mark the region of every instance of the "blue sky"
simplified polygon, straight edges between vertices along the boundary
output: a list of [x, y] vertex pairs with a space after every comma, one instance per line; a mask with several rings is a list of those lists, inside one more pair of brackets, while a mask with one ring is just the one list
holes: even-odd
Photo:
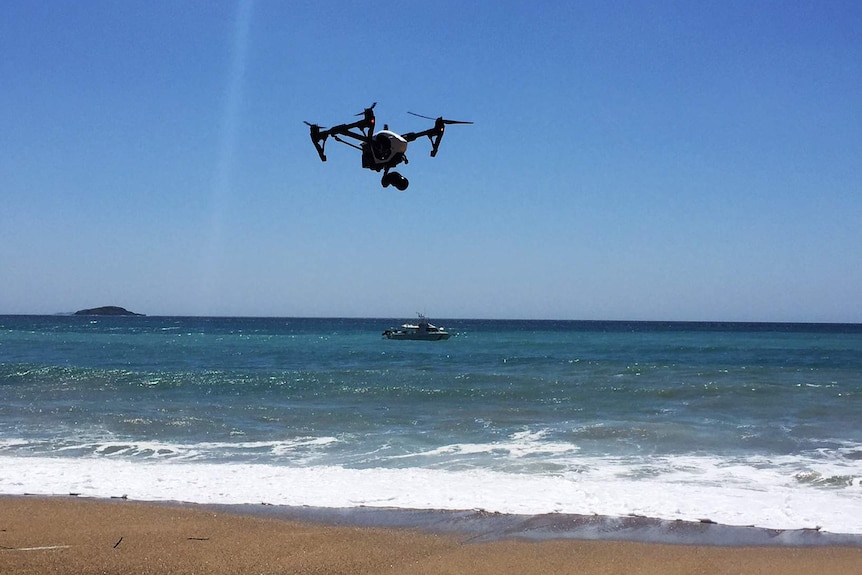
[[[855, 2], [455, 2], [193, 2], [92, 0], [87, 2], [4, 2], [0, 12], [0, 313], [52, 313], [115, 304], [149, 315], [204, 315], [409, 317], [421, 310], [433, 317], [862, 322], [862, 4]], [[376, 100], [377, 123], [405, 133], [431, 125], [407, 112], [475, 121], [475, 125], [450, 127], [435, 159], [425, 138], [409, 145], [408, 191], [381, 188], [379, 174], [360, 168], [359, 152], [329, 141], [326, 164], [319, 161], [302, 121], [342, 124]]]

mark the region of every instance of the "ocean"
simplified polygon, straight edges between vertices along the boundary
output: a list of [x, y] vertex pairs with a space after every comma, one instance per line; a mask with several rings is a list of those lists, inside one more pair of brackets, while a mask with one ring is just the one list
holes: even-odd
[[52, 316], [0, 316], [0, 495], [47, 494], [232, 505], [245, 504], [327, 509], [452, 510], [507, 516], [569, 516], [637, 518], [862, 535], [862, 325], [461, 320], [432, 320], [454, 334], [447, 342], [390, 341], [380, 335], [405, 319], [354, 319]]

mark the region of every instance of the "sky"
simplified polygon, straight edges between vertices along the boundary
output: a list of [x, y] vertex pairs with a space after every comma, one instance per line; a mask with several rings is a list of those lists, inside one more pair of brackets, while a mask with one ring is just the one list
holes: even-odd
[[[50, 0], [0, 3], [0, 314], [52, 314], [114, 304], [147, 315], [410, 318], [419, 311], [435, 318], [617, 320], [862, 322], [862, 3], [854, 1], [434, 1], [285, 1]], [[303, 120], [327, 126], [349, 122], [374, 101], [378, 125], [403, 133], [427, 129], [432, 123], [407, 112], [475, 122], [449, 127], [434, 159], [427, 138], [411, 142], [402, 172], [411, 182], [406, 192], [380, 186], [380, 174], [362, 169], [358, 152], [330, 139], [325, 164], [318, 159]]]

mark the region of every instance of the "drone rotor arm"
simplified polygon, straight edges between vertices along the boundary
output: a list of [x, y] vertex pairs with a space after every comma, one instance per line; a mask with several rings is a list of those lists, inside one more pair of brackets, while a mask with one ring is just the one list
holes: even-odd
[[[323, 129], [319, 125], [306, 122], [304, 123], [310, 127], [310, 135], [312, 142], [322, 161], [326, 162], [325, 149], [326, 139], [331, 136], [337, 141], [349, 145], [354, 148], [361, 149], [360, 147], [344, 140], [337, 136], [344, 136], [364, 142], [369, 142], [372, 140], [375, 122], [375, 118], [373, 110], [376, 105], [376, 102], [359, 114], [363, 118], [352, 123], [336, 125], [328, 129]], [[355, 128], [360, 133], [352, 132]]]
[[435, 157], [437, 153], [445, 128], [445, 124], [438, 119], [434, 127], [423, 131], [406, 133], [401, 135], [408, 143], [422, 137], [428, 137], [432, 146], [431, 157]]
[[[341, 134], [368, 142], [370, 142], [372, 138], [376, 121], [373, 110], [376, 105], [376, 101], [370, 106], [356, 116], [362, 116], [362, 119], [352, 123], [339, 125], [332, 128], [330, 132]], [[358, 137], [354, 134], [348, 131], [352, 129], [357, 129], [362, 132], [362, 136]]]
[[[338, 137], [338, 134], [332, 134], [333, 139], [339, 142], [359, 150], [362, 150], [361, 146], [359, 146], [348, 141]], [[360, 138], [355, 134], [347, 132], [343, 135], [346, 135], [358, 139], [362, 140], [365, 138]]]
[[471, 124], [474, 122], [444, 119], [443, 117], [433, 118], [412, 112], [408, 112], [409, 114], [427, 119], [433, 119], [435, 123], [434, 127], [420, 132], [411, 133], [402, 135], [403, 138], [409, 142], [424, 136], [429, 138], [432, 148], [430, 155], [432, 157], [436, 156], [445, 130], [445, 126], [451, 124]]
[[321, 161], [326, 162], [325, 147], [326, 140], [329, 135], [329, 130], [321, 130], [320, 126], [316, 124], [312, 124], [308, 122], [304, 122], [310, 127], [310, 137], [313, 144], [320, 157]]

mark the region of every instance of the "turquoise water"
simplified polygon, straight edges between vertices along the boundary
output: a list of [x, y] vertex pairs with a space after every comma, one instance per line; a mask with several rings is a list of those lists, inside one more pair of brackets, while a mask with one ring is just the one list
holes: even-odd
[[666, 518], [716, 518], [727, 523], [785, 527], [825, 526], [835, 532], [862, 532], [840, 512], [862, 506], [862, 325], [733, 324], [439, 320], [454, 336], [443, 342], [389, 341], [380, 334], [403, 320], [352, 319], [0, 316], [0, 492], [82, 492], [105, 497], [131, 487], [138, 498], [247, 503], [252, 496], [290, 505], [480, 508], [505, 512], [633, 513]]

